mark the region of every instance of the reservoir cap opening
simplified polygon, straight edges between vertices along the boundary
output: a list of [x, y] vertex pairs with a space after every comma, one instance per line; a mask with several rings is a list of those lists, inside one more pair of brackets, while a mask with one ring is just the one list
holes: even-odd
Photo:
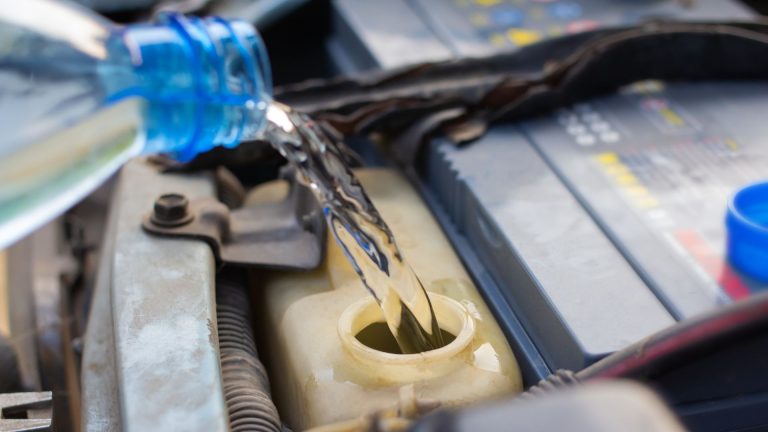
[[746, 275], [762, 282], [768, 282], [768, 182], [762, 182], [753, 184], [743, 188], [735, 194], [729, 203], [726, 219], [726, 225], [728, 234], [727, 247], [727, 253], [730, 263], [737, 269]]
[[[365, 298], [347, 307], [341, 315], [338, 324], [338, 332], [343, 350], [353, 358], [360, 367], [367, 373], [392, 382], [413, 382], [445, 375], [471, 362], [473, 358], [472, 343], [475, 337], [476, 325], [466, 308], [459, 302], [446, 296], [430, 293], [430, 299], [441, 328], [448, 334], [450, 342], [440, 348], [415, 354], [400, 354], [393, 337], [384, 323], [383, 315], [379, 306], [373, 298]], [[357, 337], [364, 331], [388, 334], [392, 341], [388, 350], [377, 335], [373, 335], [379, 341], [366, 345]], [[380, 331], [379, 326], [385, 327]]]

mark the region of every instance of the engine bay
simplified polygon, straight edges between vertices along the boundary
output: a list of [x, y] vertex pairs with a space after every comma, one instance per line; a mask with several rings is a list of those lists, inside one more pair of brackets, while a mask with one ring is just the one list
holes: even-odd
[[[333, 209], [318, 201], [316, 187], [265, 140], [248, 141], [235, 148], [216, 148], [184, 164], [157, 155], [134, 157], [113, 179], [61, 217], [2, 252], [9, 335], [19, 372], [3, 392], [33, 397], [7, 400], [0, 421], [44, 419], [36, 430], [199, 430], [428, 431], [437, 430], [712, 431], [763, 430], [768, 424], [768, 382], [762, 372], [768, 362], [768, 282], [734, 265], [728, 256], [730, 242], [726, 214], [737, 190], [766, 180], [768, 145], [760, 108], [768, 99], [766, 33], [758, 6], [735, 1], [333, 0], [301, 3], [262, 29], [276, 84], [275, 99], [308, 114], [319, 132], [342, 139], [336, 156], [352, 167], [364, 197], [369, 198], [396, 238], [395, 257], [403, 256], [424, 290], [445, 344], [434, 349], [405, 353], [385, 319], [387, 310], [350, 254], [328, 215]], [[211, 2], [203, 12], [251, 13], [237, 2]], [[370, 247], [362, 249], [387, 270], [395, 265]], [[145, 12], [102, 12], [129, 22]]]

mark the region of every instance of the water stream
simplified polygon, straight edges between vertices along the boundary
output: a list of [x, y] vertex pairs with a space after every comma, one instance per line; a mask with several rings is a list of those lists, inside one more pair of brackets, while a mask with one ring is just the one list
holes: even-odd
[[273, 144], [297, 171], [298, 180], [308, 186], [321, 204], [328, 225], [338, 243], [365, 286], [381, 307], [388, 326], [403, 353], [416, 353], [442, 347], [444, 343], [430, 300], [420, 280], [406, 261], [398, 247], [392, 233], [365, 192], [360, 183], [346, 163], [336, 144], [307, 116], [274, 101], [267, 110], [266, 138]]

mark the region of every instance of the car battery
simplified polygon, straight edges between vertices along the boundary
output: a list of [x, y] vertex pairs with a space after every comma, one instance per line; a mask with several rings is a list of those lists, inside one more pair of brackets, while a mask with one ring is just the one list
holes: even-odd
[[426, 191], [456, 235], [464, 240], [464, 253], [474, 255], [477, 271], [491, 273], [489, 290], [499, 294], [510, 308], [497, 313], [516, 315], [551, 369], [579, 369], [665, 326], [749, 295], [767, 287], [733, 269], [725, 259], [725, 211], [730, 196], [743, 186], [766, 178], [768, 146], [763, 138], [768, 129], [753, 113], [768, 101], [768, 85], [761, 83], [674, 84], [648, 82], [631, 86], [616, 94], [560, 110], [554, 115], [492, 128], [484, 138], [462, 148], [440, 139], [432, 142], [423, 171]]

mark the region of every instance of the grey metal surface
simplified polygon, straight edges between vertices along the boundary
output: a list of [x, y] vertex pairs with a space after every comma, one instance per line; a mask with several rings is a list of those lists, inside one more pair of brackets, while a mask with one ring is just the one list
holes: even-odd
[[52, 392], [44, 392], [10, 393], [4, 394], [0, 394], [0, 431], [30, 432], [35, 431], [41, 432], [51, 430], [52, 408]]
[[[115, 355], [115, 342], [111, 303], [111, 283], [112, 268], [108, 264], [113, 253], [114, 235], [105, 235], [101, 253], [103, 264], [98, 267], [86, 332], [84, 336], [83, 353], [81, 365], [81, 430], [88, 432], [116, 432], [120, 430], [121, 421]], [[116, 211], [112, 211], [109, 216], [106, 232], [113, 234], [116, 222]]]
[[[111, 312], [113, 321], [117, 394], [121, 415], [120, 429], [127, 431], [228, 431], [226, 410], [222, 393], [221, 375], [216, 337], [214, 290], [214, 261], [210, 248], [204, 242], [151, 237], [141, 229], [141, 219], [159, 195], [172, 192], [182, 193], [192, 199], [213, 196], [213, 184], [209, 178], [202, 176], [161, 175], [141, 159], [132, 161], [123, 168], [114, 198], [115, 228], [108, 234], [114, 236], [110, 266]], [[108, 406], [103, 413], [114, 409]]]
[[607, 354], [674, 323], [673, 319], [571, 194], [548, 167], [515, 126], [500, 126], [472, 145], [459, 149], [448, 143], [435, 143], [431, 149], [428, 183], [499, 285], [551, 367], [577, 370]]
[[329, 48], [342, 72], [348, 73], [375, 68], [390, 68], [425, 61], [437, 61], [449, 59], [454, 55], [424, 23], [420, 16], [416, 15], [408, 0], [334, 0], [334, 36], [329, 42]]

